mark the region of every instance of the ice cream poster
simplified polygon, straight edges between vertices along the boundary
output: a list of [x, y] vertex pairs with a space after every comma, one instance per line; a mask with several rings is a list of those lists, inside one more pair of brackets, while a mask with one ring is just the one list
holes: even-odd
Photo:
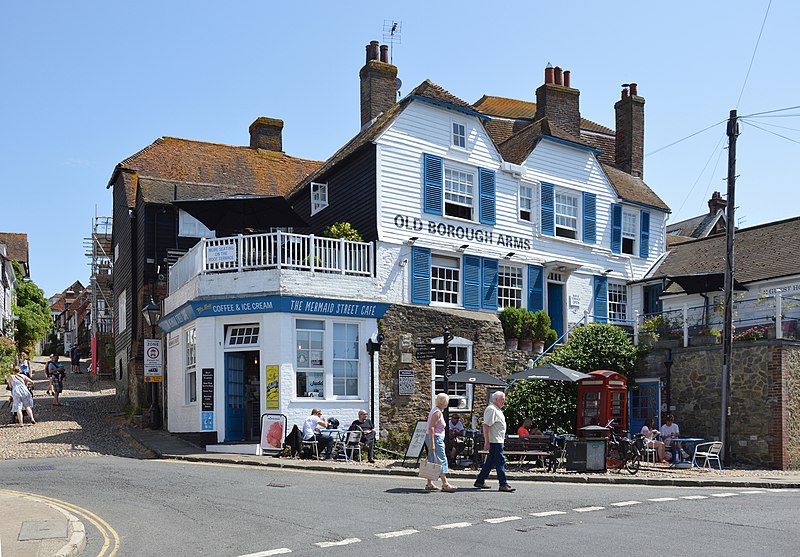
[[278, 451], [282, 450], [285, 436], [284, 432], [285, 426], [285, 417], [280, 414], [263, 414], [261, 424], [261, 447], [262, 451], [276, 450]]
[[265, 393], [266, 409], [279, 409], [279, 366], [275, 365], [266, 365], [266, 376], [265, 380], [266, 386]]

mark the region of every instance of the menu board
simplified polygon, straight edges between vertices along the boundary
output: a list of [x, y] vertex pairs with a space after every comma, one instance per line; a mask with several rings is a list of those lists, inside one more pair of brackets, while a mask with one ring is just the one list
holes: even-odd
[[214, 411], [214, 368], [203, 368], [201, 376], [201, 411]]

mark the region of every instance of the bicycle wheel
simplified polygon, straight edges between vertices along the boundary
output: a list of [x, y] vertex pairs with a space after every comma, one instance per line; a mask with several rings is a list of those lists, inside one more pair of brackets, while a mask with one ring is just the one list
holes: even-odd
[[641, 462], [641, 454], [638, 449], [634, 446], [630, 446], [625, 456], [625, 467], [630, 474], [634, 475], [639, 471]]

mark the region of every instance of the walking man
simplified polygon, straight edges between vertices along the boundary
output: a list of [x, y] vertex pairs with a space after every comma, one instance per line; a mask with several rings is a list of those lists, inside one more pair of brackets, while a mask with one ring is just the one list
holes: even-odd
[[492, 394], [490, 403], [484, 412], [482, 429], [484, 438], [484, 450], [489, 450], [481, 470], [474, 484], [475, 488], [484, 489], [490, 488], [485, 482], [493, 467], [496, 471], [499, 483], [499, 491], [506, 492], [512, 492], [516, 491], [507, 482], [505, 471], [505, 460], [503, 452], [504, 440], [506, 429], [506, 423], [502, 408], [505, 402], [505, 392], [497, 391]]

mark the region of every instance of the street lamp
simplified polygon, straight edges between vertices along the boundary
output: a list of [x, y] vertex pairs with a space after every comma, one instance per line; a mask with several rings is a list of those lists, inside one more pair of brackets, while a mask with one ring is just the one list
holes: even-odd
[[381, 345], [385, 338], [384, 334], [379, 333], [376, 337], [376, 341], [369, 339], [367, 340], [366, 347], [367, 351], [370, 356], [370, 417], [374, 425], [375, 422], [375, 407], [374, 392], [375, 370], [375, 363], [374, 353], [380, 351]]
[[[151, 328], [151, 338], [155, 338], [156, 334], [155, 329], [161, 316], [161, 309], [154, 301], [152, 295], [149, 302], [142, 309], [142, 313], [146, 322]], [[160, 429], [161, 425], [161, 413], [158, 394], [158, 383], [153, 380], [151, 390], [150, 424], [153, 429]]]

